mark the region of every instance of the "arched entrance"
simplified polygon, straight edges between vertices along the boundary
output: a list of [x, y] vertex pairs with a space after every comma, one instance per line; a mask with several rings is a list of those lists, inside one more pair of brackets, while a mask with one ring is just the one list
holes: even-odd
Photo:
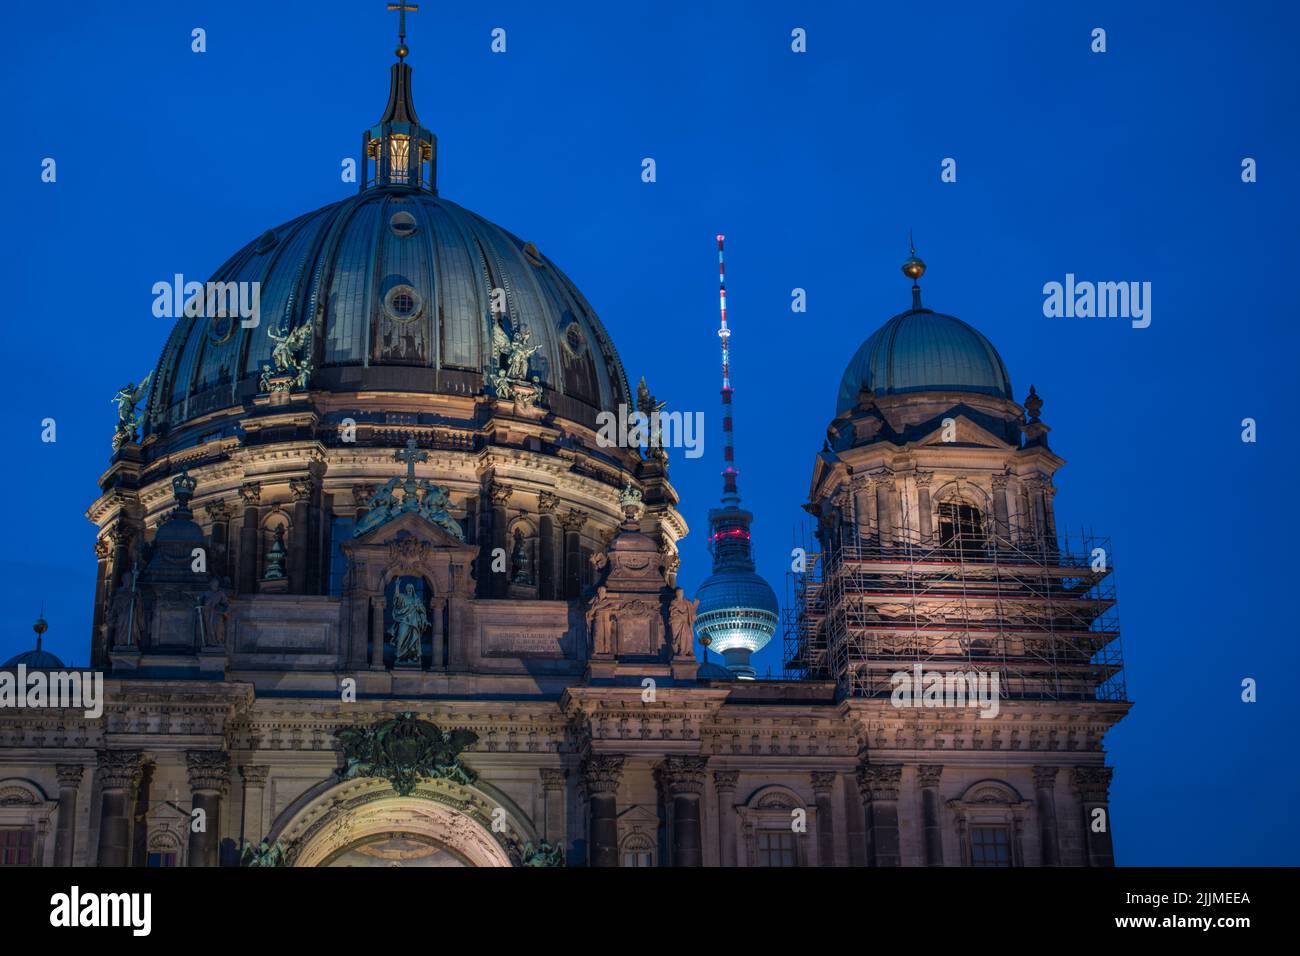
[[[424, 780], [410, 796], [399, 796], [385, 779], [357, 779], [333, 786], [286, 811], [284, 822], [275, 836], [285, 848], [289, 866], [511, 866], [515, 863], [508, 849], [534, 839], [531, 829], [508, 802], [448, 780]], [[505, 828], [495, 835], [491, 825], [495, 815]]]

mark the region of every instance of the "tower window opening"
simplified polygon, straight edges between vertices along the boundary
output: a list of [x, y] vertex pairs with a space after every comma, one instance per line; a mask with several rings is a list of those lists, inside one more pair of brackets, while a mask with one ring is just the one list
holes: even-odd
[[941, 547], [954, 554], [967, 554], [972, 555], [983, 553], [986, 547], [981, 512], [974, 506], [963, 503], [941, 503], [938, 508], [939, 516], [939, 542]]
[[390, 182], [397, 183], [407, 183], [409, 179], [410, 155], [410, 141], [408, 136], [403, 134], [394, 134], [389, 137], [389, 174]]

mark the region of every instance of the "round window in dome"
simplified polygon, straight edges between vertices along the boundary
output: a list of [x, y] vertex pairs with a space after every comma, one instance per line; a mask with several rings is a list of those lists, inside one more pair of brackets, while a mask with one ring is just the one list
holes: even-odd
[[392, 232], [399, 237], [404, 238], [414, 234], [417, 228], [416, 220], [411, 213], [404, 211], [398, 211], [391, 216], [389, 225]]
[[232, 338], [237, 324], [235, 317], [227, 315], [216, 315], [210, 318], [208, 328], [208, 336], [213, 345], [222, 345]]
[[418, 317], [422, 308], [422, 299], [417, 290], [408, 285], [403, 284], [392, 287], [386, 295], [384, 301], [385, 310], [391, 318], [400, 322], [405, 322], [413, 320]]

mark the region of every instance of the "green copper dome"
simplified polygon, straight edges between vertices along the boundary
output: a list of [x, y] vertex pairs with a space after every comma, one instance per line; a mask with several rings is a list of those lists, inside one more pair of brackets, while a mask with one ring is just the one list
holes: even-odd
[[857, 403], [859, 393], [864, 386], [879, 395], [893, 395], [927, 391], [969, 392], [1012, 400], [1012, 387], [1005, 365], [993, 345], [978, 331], [959, 319], [923, 308], [914, 308], [892, 318], [866, 340], [851, 360], [842, 378], [837, 397], [837, 413], [843, 414]]

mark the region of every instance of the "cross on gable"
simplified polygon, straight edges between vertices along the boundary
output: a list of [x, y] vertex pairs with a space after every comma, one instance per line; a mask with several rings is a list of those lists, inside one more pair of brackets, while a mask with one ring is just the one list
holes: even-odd
[[415, 480], [415, 466], [417, 462], [422, 463], [429, 460], [429, 452], [417, 450], [417, 443], [415, 437], [409, 437], [406, 443], [406, 448], [395, 453], [395, 460], [407, 463], [407, 480]]

